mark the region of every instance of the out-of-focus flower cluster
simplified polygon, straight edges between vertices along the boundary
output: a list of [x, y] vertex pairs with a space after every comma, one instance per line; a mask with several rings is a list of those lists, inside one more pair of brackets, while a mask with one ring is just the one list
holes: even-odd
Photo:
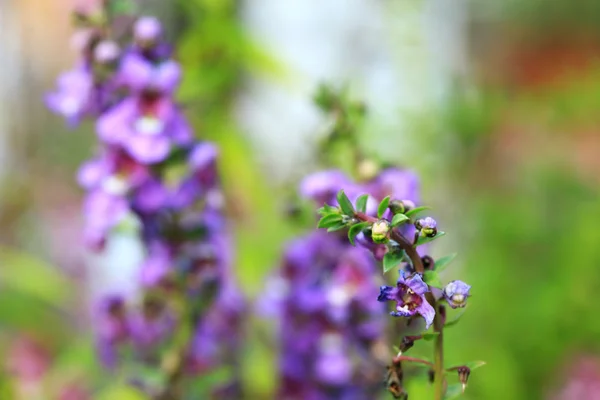
[[[123, 355], [134, 354], [136, 359], [158, 364], [157, 358], [180, 324], [195, 324], [195, 332], [186, 355], [185, 365], [187, 371], [202, 371], [230, 358], [228, 354], [236, 351], [244, 302], [231, 274], [231, 250], [223, 211], [224, 203], [217, 170], [218, 148], [210, 143], [197, 141], [174, 96], [181, 77], [181, 66], [172, 58], [171, 48], [163, 39], [161, 22], [152, 17], [137, 18], [130, 29], [116, 38], [106, 14], [96, 8], [93, 14], [78, 16], [80, 26], [72, 39], [81, 56], [75, 68], [59, 76], [56, 90], [47, 96], [47, 105], [73, 125], [85, 118], [94, 119], [99, 143], [98, 155], [81, 167], [77, 180], [86, 191], [83, 210], [85, 219], [84, 240], [89, 248], [98, 251], [103, 249], [112, 231], [134, 221], [146, 251], [146, 258], [140, 269], [140, 285], [144, 288], [142, 300], [129, 304], [132, 300], [119, 294], [101, 299], [94, 313], [99, 354], [105, 366], [116, 366]], [[183, 302], [191, 310], [187, 313], [181, 312]]]
[[[307, 399], [347, 399], [370, 398], [381, 388], [381, 371], [385, 356], [381, 352], [385, 342], [386, 321], [384, 308], [376, 300], [381, 279], [378, 264], [371, 256], [370, 251], [383, 257], [386, 247], [375, 244], [370, 238], [363, 236], [357, 239], [361, 246], [355, 247], [349, 244], [346, 235], [331, 235], [317, 231], [294, 240], [288, 245], [280, 267], [270, 279], [260, 305], [262, 309], [279, 316], [280, 362], [280, 398]], [[374, 213], [380, 200], [387, 196], [419, 202], [418, 179], [411, 172], [389, 167], [371, 179], [358, 183], [353, 181], [340, 171], [334, 170], [319, 172], [305, 178], [300, 185], [300, 195], [319, 205], [326, 203], [337, 204], [336, 193], [343, 188], [356, 195], [367, 192], [374, 194], [368, 203], [369, 212]]]

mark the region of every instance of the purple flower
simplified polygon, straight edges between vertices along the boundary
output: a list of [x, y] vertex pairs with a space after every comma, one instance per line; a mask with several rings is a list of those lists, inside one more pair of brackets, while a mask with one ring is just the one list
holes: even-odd
[[117, 365], [117, 346], [127, 340], [129, 336], [129, 330], [124, 299], [119, 296], [115, 296], [111, 295], [104, 298], [99, 302], [97, 310], [95, 311], [94, 320], [96, 323], [96, 344], [99, 354], [101, 362], [106, 366], [111, 368]]
[[76, 125], [80, 120], [94, 109], [92, 101], [92, 97], [94, 90], [93, 78], [89, 69], [82, 65], [72, 70], [64, 73], [59, 76], [56, 90], [46, 95], [46, 104], [50, 110], [64, 117], [70, 125]]
[[139, 42], [143, 44], [156, 42], [160, 37], [162, 33], [162, 26], [160, 22], [156, 17], [148, 16], [143, 16], [138, 19], [133, 27], [133, 31], [134, 39]]
[[170, 99], [146, 95], [139, 98], [128, 98], [100, 117], [97, 123], [97, 131], [99, 136], [106, 144], [119, 146], [126, 150], [135, 160], [143, 164], [153, 164], [165, 160], [170, 153], [172, 145], [188, 145], [192, 139], [191, 129], [181, 113]]
[[[204, 142], [194, 146], [191, 151], [188, 157], [188, 163], [190, 170], [189, 174], [183, 181], [175, 191], [172, 202], [173, 207], [180, 209], [191, 205], [204, 195], [208, 196], [212, 190], [217, 188], [218, 182], [218, 173], [216, 163], [218, 155], [218, 148], [213, 144], [208, 142]], [[214, 205], [220, 199], [213, 199], [207, 198], [208, 203]], [[212, 193], [218, 195], [217, 191]], [[216, 202], [209, 200], [217, 200]]]
[[101, 64], [108, 64], [116, 61], [120, 54], [120, 49], [117, 43], [109, 40], [105, 40], [97, 44], [94, 50], [94, 60]]
[[175, 325], [175, 320], [172, 314], [165, 306], [162, 300], [150, 297], [146, 297], [140, 311], [133, 314], [130, 319], [130, 331], [131, 339], [136, 349], [140, 352], [153, 352], [158, 344], [164, 341], [172, 332]]
[[451, 308], [460, 308], [465, 307], [467, 299], [470, 295], [469, 293], [471, 286], [459, 280], [452, 281], [444, 288], [443, 293], [444, 298], [446, 299]]
[[326, 204], [337, 205], [336, 194], [341, 190], [351, 185], [351, 182], [343, 172], [338, 170], [329, 170], [315, 173], [304, 178], [300, 185], [300, 193], [302, 197], [310, 199], [321, 205]]
[[147, 287], [151, 287], [159, 285], [167, 275], [173, 268], [173, 261], [171, 252], [167, 245], [163, 243], [156, 242], [149, 245], [149, 253], [141, 268], [141, 280], [143, 285]]
[[346, 384], [351, 381], [353, 369], [352, 361], [346, 352], [346, 347], [344, 337], [336, 333], [329, 333], [322, 336], [319, 343], [320, 351], [315, 364], [315, 375], [319, 381], [329, 385], [337, 386]]
[[427, 329], [433, 321], [435, 315], [435, 311], [425, 298], [425, 293], [429, 291], [427, 284], [422, 279], [420, 274], [415, 273], [407, 278], [405, 278], [405, 272], [401, 270], [399, 279], [396, 287], [385, 286], [381, 286], [378, 301], [382, 302], [387, 301], [396, 301], [396, 310], [389, 313], [394, 316], [410, 317], [419, 314], [425, 319]]
[[372, 194], [377, 198], [382, 199], [388, 195], [392, 199], [403, 200], [409, 200], [415, 203], [419, 203], [420, 199], [419, 179], [412, 171], [395, 168], [389, 168], [384, 170], [369, 184], [370, 188], [367, 192]]
[[136, 52], [130, 52], [122, 59], [119, 71], [119, 78], [121, 83], [131, 89], [134, 93], [149, 92], [151, 94], [165, 96], [172, 95], [179, 83], [181, 78], [181, 69], [178, 63], [172, 60], [168, 60], [157, 63], [152, 63]]

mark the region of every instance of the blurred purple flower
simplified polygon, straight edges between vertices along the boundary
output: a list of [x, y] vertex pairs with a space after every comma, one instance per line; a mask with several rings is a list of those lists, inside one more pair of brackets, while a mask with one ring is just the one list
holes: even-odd
[[343, 172], [338, 170], [328, 170], [311, 174], [303, 179], [300, 185], [300, 193], [302, 197], [312, 200], [319, 205], [327, 204], [332, 205], [337, 205], [336, 194], [342, 189], [351, 185], [351, 182]]
[[82, 65], [72, 70], [62, 73], [57, 80], [57, 86], [56, 90], [47, 94], [45, 99], [47, 107], [52, 111], [60, 115], [66, 119], [69, 125], [73, 126], [79, 123], [82, 118], [93, 112], [96, 108], [93, 101], [94, 86], [93, 79], [91, 72], [87, 67]]

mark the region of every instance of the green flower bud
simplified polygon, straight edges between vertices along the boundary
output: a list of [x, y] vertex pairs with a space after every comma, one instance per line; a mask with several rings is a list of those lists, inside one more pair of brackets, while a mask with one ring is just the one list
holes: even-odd
[[391, 225], [388, 220], [381, 219], [374, 223], [372, 227], [372, 238], [374, 242], [380, 244], [384, 244], [388, 242], [390, 237], [391, 229]]

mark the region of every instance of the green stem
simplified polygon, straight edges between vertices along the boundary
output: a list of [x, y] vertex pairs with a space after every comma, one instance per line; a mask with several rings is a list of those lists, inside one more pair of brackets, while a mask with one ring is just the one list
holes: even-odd
[[436, 302], [431, 293], [428, 293], [427, 300], [433, 304], [436, 310], [435, 318], [433, 323], [434, 327], [434, 331], [438, 333], [435, 340], [434, 347], [434, 380], [435, 400], [442, 400], [445, 392], [444, 358], [443, 339], [443, 333], [444, 323], [443, 318]]

